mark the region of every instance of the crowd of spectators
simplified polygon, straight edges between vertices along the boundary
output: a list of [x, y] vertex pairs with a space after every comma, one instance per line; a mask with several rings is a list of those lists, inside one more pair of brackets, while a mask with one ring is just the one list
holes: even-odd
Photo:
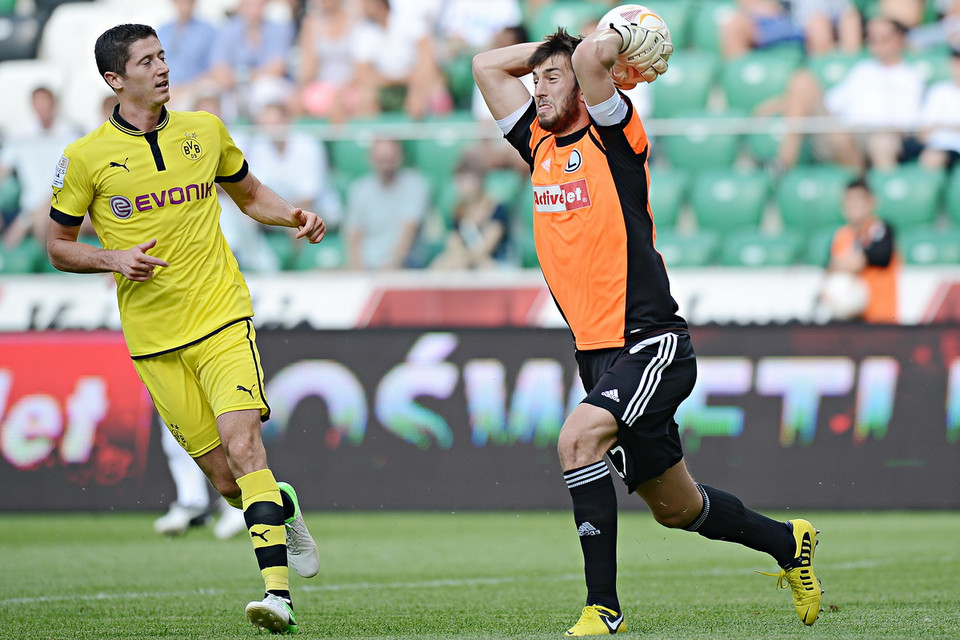
[[[221, 20], [211, 20], [201, 0], [169, 0], [169, 20], [157, 28], [171, 68], [172, 108], [213, 110], [224, 119], [264, 181], [290, 201], [320, 212], [343, 247], [339, 267], [357, 269], [428, 267], [440, 269], [481, 269], [519, 266], [526, 214], [502, 193], [486, 190], [491, 172], [525, 171], [496, 136], [482, 136], [463, 145], [463, 156], [446, 167], [447, 198], [427, 170], [409, 157], [409, 141], [378, 134], [372, 145], [367, 137], [368, 171], [346, 177], [327, 143], [297, 125], [304, 123], [346, 125], [392, 115], [417, 123], [456, 115], [477, 123], [490, 120], [469, 77], [469, 61], [477, 51], [540, 37], [544, 15], [565, 16], [557, 8], [574, 8], [568, 29], [585, 33], [616, 0], [236, 0]], [[960, 0], [736, 0], [716, 23], [713, 37], [718, 69], [759, 52], [793, 49], [801, 56], [782, 94], [763, 101], [753, 110], [754, 117], [828, 118], [838, 126], [810, 136], [787, 131], [770, 161], [757, 163], [775, 177], [807, 161], [849, 166], [859, 177], [913, 163], [933, 171], [950, 171], [960, 153]], [[32, 236], [42, 245], [48, 175], [62, 147], [79, 133], [58, 114], [56, 91], [42, 86], [33, 93], [36, 123], [4, 136], [0, 156], [0, 178], [17, 177], [19, 199], [0, 187], [2, 244], [8, 249]], [[247, 227], [240, 212], [224, 210], [224, 228], [245, 269], [267, 271], [289, 267], [280, 239], [249, 237], [264, 231]], [[689, 9], [674, 62], [681, 67], [685, 51], [707, 50], [706, 39], [693, 26], [702, 11], [721, 0], [676, 0]], [[829, 84], [811, 63], [832, 56], [847, 56], [851, 64]], [[934, 69], [935, 82], [918, 71], [910, 57], [940, 51], [947, 70]], [[670, 90], [669, 86], [641, 86], [629, 96], [643, 116], [651, 115], [651, 93]], [[438, 208], [446, 235], [424, 241], [422, 231]], [[653, 167], [665, 163], [654, 138]], [[673, 0], [660, 0], [665, 16]], [[810, 159], [800, 152], [812, 148]]]

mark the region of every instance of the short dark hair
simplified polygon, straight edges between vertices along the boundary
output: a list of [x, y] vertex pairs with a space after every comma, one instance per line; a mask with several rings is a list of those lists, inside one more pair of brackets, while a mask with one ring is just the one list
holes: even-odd
[[848, 182], [846, 189], [847, 191], [855, 189], [862, 189], [871, 195], [873, 193], [872, 189], [869, 183], [865, 178], [861, 177], [856, 177]]
[[570, 60], [577, 46], [582, 42], [583, 38], [570, 35], [564, 28], [559, 28], [556, 32], [546, 37], [543, 43], [538, 46], [528, 60], [529, 67], [536, 67], [553, 57], [560, 54]]
[[130, 45], [139, 40], [150, 37], [157, 37], [157, 33], [153, 27], [141, 24], [122, 24], [114, 27], [101, 34], [95, 44], [94, 50], [97, 67], [101, 76], [108, 72], [114, 72], [121, 76], [125, 75], [126, 62], [128, 62]]

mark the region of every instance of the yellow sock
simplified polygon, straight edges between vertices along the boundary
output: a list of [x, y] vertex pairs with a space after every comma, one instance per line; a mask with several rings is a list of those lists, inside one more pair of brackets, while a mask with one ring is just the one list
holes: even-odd
[[284, 524], [284, 514], [280, 492], [276, 481], [270, 469], [263, 469], [238, 478], [237, 482], [241, 489], [244, 515], [257, 559], [265, 584], [265, 591], [289, 591], [289, 576], [287, 564], [286, 535]]

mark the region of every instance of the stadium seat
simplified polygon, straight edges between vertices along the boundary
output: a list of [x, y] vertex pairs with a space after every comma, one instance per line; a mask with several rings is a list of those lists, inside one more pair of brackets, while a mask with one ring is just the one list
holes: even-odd
[[0, 17], [0, 61], [31, 59], [36, 57], [41, 31], [41, 21], [35, 16], [21, 16], [5, 15]]
[[[644, 4], [662, 18], [670, 30], [672, 41], [677, 52], [689, 46], [690, 41], [690, 26], [695, 10], [695, 2], [691, 0], [654, 0]], [[672, 68], [673, 62], [673, 57], [670, 62]]]
[[662, 169], [657, 168], [651, 169], [650, 186], [650, 203], [657, 229], [668, 229], [674, 227], [677, 221], [681, 207], [686, 200], [690, 179], [686, 172], [673, 169]]
[[851, 67], [864, 57], [860, 54], [853, 54], [841, 52], [833, 52], [809, 58], [805, 64], [819, 81], [824, 90], [832, 87], [845, 77]]
[[[332, 139], [327, 142], [331, 168], [340, 173], [349, 181], [370, 171], [369, 159], [370, 149], [375, 139], [381, 136], [397, 135], [397, 131], [391, 131], [392, 125], [404, 125], [411, 121], [409, 117], [401, 113], [391, 113], [367, 118], [352, 119], [350, 132], [344, 137]], [[413, 162], [407, 143], [404, 141], [405, 164], [411, 166]]]
[[739, 153], [742, 136], [738, 134], [717, 132], [716, 123], [721, 123], [725, 116], [702, 111], [679, 113], [678, 118], [691, 119], [692, 121], [683, 134], [669, 135], [660, 138], [663, 149], [670, 163], [674, 168], [695, 171], [708, 169], [727, 168], [731, 166]]
[[277, 258], [280, 269], [288, 269], [292, 268], [295, 247], [288, 231], [283, 229], [274, 229], [268, 228], [263, 231], [267, 243]]
[[769, 193], [770, 181], [766, 171], [752, 171], [713, 170], [703, 172], [694, 178], [691, 194], [691, 203], [699, 228], [724, 232], [759, 225]]
[[470, 109], [472, 103], [475, 84], [472, 69], [472, 56], [466, 55], [458, 55], [445, 64], [443, 69], [447, 82], [447, 86], [452, 96], [456, 109]]
[[719, 57], [713, 53], [688, 49], [677, 51], [670, 59], [668, 72], [651, 85], [653, 106], [652, 115], [658, 118], [672, 117], [680, 113], [705, 109], [711, 88], [713, 85], [719, 63]]
[[953, 223], [960, 224], [960, 171], [954, 170], [946, 188], [946, 210], [948, 219]]
[[665, 264], [668, 269], [676, 267], [702, 267], [712, 264], [717, 253], [719, 245], [719, 234], [712, 231], [680, 232], [668, 229], [661, 230], [657, 229], [656, 248], [663, 258]]
[[834, 225], [827, 225], [811, 231], [807, 234], [805, 246], [800, 257], [804, 263], [816, 266], [825, 267], [829, 264], [831, 248], [834, 235], [841, 225], [836, 224]]
[[44, 263], [48, 263], [44, 251], [40, 245], [32, 236], [28, 236], [17, 245], [11, 248], [0, 246], [0, 274], [19, 274], [36, 273], [41, 271]]
[[438, 118], [430, 120], [429, 137], [419, 137], [411, 140], [405, 145], [409, 152], [408, 164], [421, 170], [430, 182], [435, 194], [450, 180], [465, 149], [476, 143], [470, 135], [464, 135], [464, 125], [472, 129], [474, 120], [458, 113], [442, 118]]
[[323, 269], [336, 269], [345, 267], [347, 263], [346, 249], [341, 234], [335, 231], [331, 231], [326, 234], [324, 238], [319, 244], [313, 245], [306, 243], [298, 243], [290, 265], [292, 269], [301, 271]]
[[579, 0], [555, 0], [540, 8], [531, 18], [527, 26], [532, 41], [537, 41], [550, 34], [554, 33], [558, 27], [563, 27], [573, 35], [584, 35], [585, 27], [589, 27], [590, 33], [594, 30], [598, 21], [604, 14], [606, 9], [596, 3], [586, 2]]
[[751, 113], [760, 104], [766, 100], [784, 93], [793, 72], [800, 65], [800, 51], [791, 47], [754, 51], [735, 60], [727, 61], [722, 67], [721, 83], [729, 108]]
[[721, 2], [700, 2], [697, 6], [698, 10], [692, 19], [691, 30], [691, 43], [693, 47], [706, 51], [716, 53], [720, 53], [720, 24], [731, 14], [736, 10], [736, 3], [725, 0]]
[[17, 214], [20, 208], [21, 185], [15, 173], [10, 173], [0, 181], [0, 212], [6, 216], [11, 216]]
[[906, 61], [918, 70], [927, 85], [951, 79], [950, 70], [950, 48], [944, 47], [925, 52], [913, 52], [905, 55]]
[[765, 234], [757, 229], [744, 229], [728, 233], [723, 236], [719, 261], [722, 266], [760, 267], [767, 266], [787, 266], [796, 264], [803, 248], [804, 236], [798, 232], [786, 230], [776, 235]]
[[906, 264], [915, 265], [955, 265], [960, 264], [960, 230], [955, 228], [943, 229], [928, 227], [918, 227], [905, 230], [897, 236], [896, 241], [899, 250]]
[[[746, 134], [744, 146], [750, 157], [757, 163], [766, 165], [775, 162], [782, 142], [783, 134], [782, 120], [777, 117], [770, 119], [771, 128], [768, 132]], [[797, 160], [798, 164], [804, 165], [811, 162], [812, 154], [812, 148], [809, 138], [805, 138], [802, 143]]]
[[49, 14], [58, 7], [65, 4], [79, 2], [88, 2], [91, 0], [33, 0], [33, 3], [36, 9], [40, 13]]
[[932, 224], [937, 213], [945, 181], [944, 172], [924, 169], [918, 165], [908, 165], [886, 173], [872, 170], [868, 174], [868, 180], [878, 200], [877, 214], [888, 222], [898, 230], [903, 230], [911, 226]]
[[780, 213], [781, 219], [785, 227], [805, 231], [809, 231], [829, 225], [840, 226], [844, 221], [842, 213], [844, 193], [847, 185], [854, 177], [853, 170], [843, 167], [823, 164], [806, 167], [797, 167], [783, 175], [777, 187], [775, 197]]
[[516, 171], [509, 169], [490, 170], [486, 175], [484, 186], [485, 192], [490, 195], [493, 199], [505, 205], [512, 211], [521, 192], [526, 178]]

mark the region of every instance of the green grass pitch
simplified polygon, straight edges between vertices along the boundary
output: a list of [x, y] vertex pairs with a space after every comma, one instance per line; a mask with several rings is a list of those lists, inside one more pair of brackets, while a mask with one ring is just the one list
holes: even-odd
[[[645, 511], [624, 511], [620, 521], [620, 592], [629, 630], [621, 637], [685, 639], [807, 638], [812, 639], [960, 639], [960, 512], [820, 513], [804, 514], [822, 531], [815, 566], [826, 590], [823, 615], [814, 627], [803, 627], [795, 613], [788, 590], [777, 591], [774, 579], [754, 573], [776, 569], [766, 556], [726, 543], [659, 527]], [[309, 580], [291, 578], [301, 638], [557, 639], [577, 619], [584, 595], [579, 547], [569, 512], [408, 512], [350, 513], [307, 513], [307, 522], [318, 541], [324, 563], [319, 577]], [[0, 514], [0, 638], [78, 640], [108, 638], [234, 639], [258, 637], [243, 615], [245, 603], [261, 597], [262, 584], [248, 540], [215, 541], [209, 527], [193, 529], [180, 538], [164, 538], [152, 533], [154, 513], [118, 514]]]

